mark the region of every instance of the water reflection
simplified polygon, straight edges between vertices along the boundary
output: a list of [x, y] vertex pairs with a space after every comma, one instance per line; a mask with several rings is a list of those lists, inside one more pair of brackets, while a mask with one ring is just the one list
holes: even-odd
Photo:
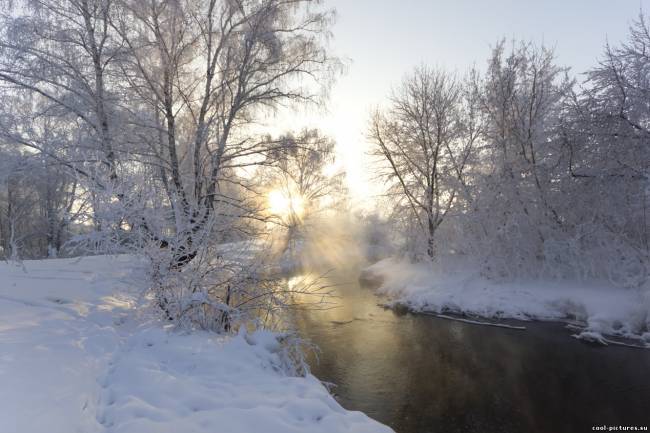
[[313, 373], [322, 380], [335, 383], [334, 393], [345, 408], [363, 411], [372, 417], [393, 427], [398, 433], [449, 432], [567, 432], [590, 431], [593, 425], [646, 425], [650, 423], [650, 379], [647, 374], [650, 363], [650, 352], [619, 347], [603, 348], [586, 345], [571, 338], [560, 324], [531, 323], [526, 331], [479, 326], [424, 316], [399, 315], [379, 307], [373, 292], [356, 284], [357, 272], [353, 271], [332, 274], [327, 281], [338, 286], [340, 308], [321, 311], [302, 311], [295, 316], [299, 329], [322, 349], [319, 363], [311, 359]]

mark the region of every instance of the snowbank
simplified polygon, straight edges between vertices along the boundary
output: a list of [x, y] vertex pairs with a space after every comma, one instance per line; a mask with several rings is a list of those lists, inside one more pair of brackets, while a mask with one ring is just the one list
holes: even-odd
[[450, 313], [465, 314], [495, 319], [544, 320], [568, 320], [581, 327], [576, 337], [603, 342], [603, 335], [615, 336], [635, 339], [650, 348], [650, 297], [646, 291], [617, 288], [601, 282], [539, 281], [497, 282], [489, 280], [463, 266], [447, 267], [443, 271], [429, 264], [413, 264], [393, 259], [386, 259], [364, 269], [364, 278], [370, 281], [379, 281], [379, 293], [389, 296], [389, 305], [401, 305], [417, 312]]
[[227, 337], [201, 333], [185, 335], [165, 329], [157, 322], [137, 313], [143, 281], [139, 276], [138, 259], [122, 256], [25, 262], [21, 265], [0, 263], [0, 430], [4, 433], [81, 433], [108, 432], [121, 433], [176, 432], [199, 433], [350, 432], [389, 432], [393, 431], [360, 413], [343, 410], [315, 377], [288, 377], [283, 370], [283, 362], [276, 335], [265, 332]]
[[119, 355], [103, 380], [102, 403], [98, 419], [114, 433], [167, 432], [265, 432], [272, 433], [309, 432], [390, 432], [388, 428], [380, 425], [359, 412], [348, 412], [338, 404], [315, 377], [288, 377], [283, 373], [274, 347], [277, 343], [272, 335], [239, 336], [227, 339], [212, 337], [205, 334], [179, 335], [170, 334], [161, 329], [150, 329], [133, 336]]

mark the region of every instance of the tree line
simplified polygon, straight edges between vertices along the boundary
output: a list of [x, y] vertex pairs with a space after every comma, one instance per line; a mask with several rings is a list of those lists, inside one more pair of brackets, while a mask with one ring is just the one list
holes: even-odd
[[472, 257], [486, 274], [496, 277], [545, 276], [577, 278], [608, 278], [620, 284], [637, 286], [647, 282], [650, 261], [648, 204], [650, 197], [650, 30], [642, 15], [631, 26], [629, 39], [618, 46], [605, 46], [605, 54], [595, 67], [578, 77], [572, 77], [569, 70], [558, 65], [553, 50], [524, 42], [499, 42], [492, 51], [484, 74], [474, 70], [463, 76], [440, 69], [419, 66], [393, 92], [386, 106], [372, 114], [368, 135], [379, 162], [378, 170], [389, 186], [388, 200], [393, 205], [395, 222], [406, 235], [404, 249], [413, 259], [435, 259], [449, 255]]

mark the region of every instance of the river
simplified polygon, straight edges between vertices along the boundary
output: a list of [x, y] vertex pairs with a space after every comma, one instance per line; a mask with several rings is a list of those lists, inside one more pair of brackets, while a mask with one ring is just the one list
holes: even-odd
[[421, 315], [401, 314], [382, 308], [374, 292], [358, 283], [358, 267], [329, 274], [325, 283], [336, 285], [338, 307], [332, 309], [299, 311], [295, 319], [298, 330], [320, 348], [320, 353], [309, 357], [312, 373], [321, 380], [335, 385], [331, 390], [346, 409], [363, 411], [371, 417], [392, 427], [397, 433], [470, 432], [518, 432], [570, 433], [591, 431], [594, 426], [650, 426], [650, 351], [623, 347], [603, 347], [587, 344], [570, 337], [571, 332], [559, 323], [525, 323], [526, 331], [476, 325]]

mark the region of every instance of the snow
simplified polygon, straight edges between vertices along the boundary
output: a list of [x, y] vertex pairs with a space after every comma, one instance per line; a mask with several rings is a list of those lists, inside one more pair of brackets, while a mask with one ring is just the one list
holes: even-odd
[[180, 333], [142, 313], [144, 280], [140, 277], [139, 260], [130, 256], [108, 257], [97, 256], [80, 260], [62, 259], [27, 261], [22, 264], [0, 263], [0, 431], [4, 433], [89, 433], [100, 432], [123, 433], [172, 432], [195, 433], [207, 432], [324, 433], [348, 432], [363, 433], [393, 431], [360, 413], [343, 409], [314, 376], [292, 377], [286, 374], [277, 335], [266, 330], [232, 336], [221, 336], [202, 332]]
[[493, 319], [546, 320], [569, 321], [580, 326], [577, 337], [588, 341], [605, 342], [604, 335], [636, 339], [640, 344], [650, 348], [650, 296], [647, 291], [614, 287], [610, 284], [600, 281], [537, 280], [525, 281], [494, 281], [481, 276], [479, 272], [473, 272], [471, 266], [461, 264], [440, 266], [429, 264], [415, 264], [394, 259], [386, 259], [372, 265], [364, 270], [364, 279], [381, 282], [378, 292], [389, 297], [388, 306], [400, 305], [416, 312], [429, 312], [438, 314], [453, 313]]

